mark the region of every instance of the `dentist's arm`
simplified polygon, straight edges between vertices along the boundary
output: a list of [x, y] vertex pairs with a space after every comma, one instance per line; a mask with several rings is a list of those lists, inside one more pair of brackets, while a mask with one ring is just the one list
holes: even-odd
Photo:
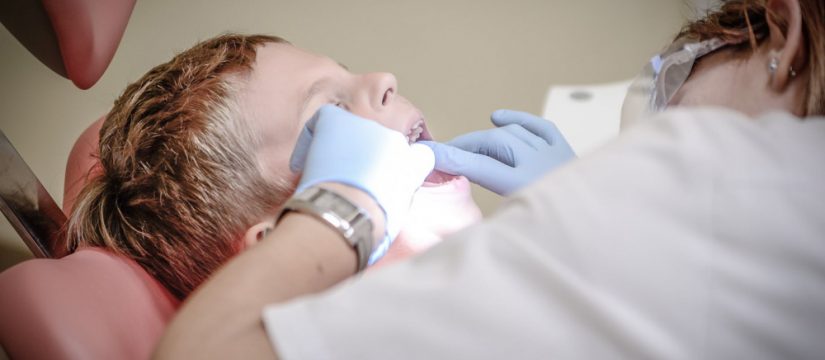
[[[275, 354], [267, 338], [261, 318], [264, 306], [324, 290], [354, 274], [357, 269], [357, 253], [339, 232], [312, 216], [289, 211], [266, 238], [231, 261], [215, 274], [188, 298], [168, 328], [156, 350], [155, 357], [161, 359], [177, 359], [274, 358]], [[303, 171], [298, 191], [317, 185], [333, 191], [365, 211], [372, 220], [374, 230], [371, 250], [373, 261], [381, 257], [392, 239], [397, 235], [413, 194], [433, 168], [433, 153], [426, 146], [407, 143], [406, 136], [334, 107], [324, 105], [308, 124], [296, 147], [291, 164], [294, 169]]]
[[431, 147], [436, 155], [436, 169], [449, 174], [466, 176], [469, 180], [501, 195], [507, 195], [534, 181], [552, 169], [574, 158], [575, 154], [563, 136], [552, 122], [528, 113], [509, 110], [498, 110], [492, 114], [491, 119], [496, 128], [469, 133], [458, 137], [444, 144], [433, 142], [420, 142]]
[[[167, 329], [156, 350], [154, 359], [277, 359], [261, 322], [261, 312], [266, 305], [285, 301], [301, 295], [319, 292], [330, 287], [351, 276], [356, 272], [357, 254], [338, 233], [311, 216], [298, 213], [291, 213], [286, 215], [275, 229], [263, 240], [231, 261], [213, 276], [188, 298]], [[361, 202], [362, 207], [369, 202]]]

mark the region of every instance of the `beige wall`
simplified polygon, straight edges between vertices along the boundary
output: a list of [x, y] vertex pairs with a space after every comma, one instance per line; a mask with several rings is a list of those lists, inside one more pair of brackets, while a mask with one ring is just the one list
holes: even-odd
[[[75, 139], [90, 121], [104, 114], [122, 89], [153, 66], [199, 41], [223, 32], [268, 33], [283, 36], [298, 46], [331, 56], [357, 72], [380, 70], [393, 72], [399, 80], [400, 90], [426, 113], [431, 130], [441, 139], [489, 126], [488, 115], [492, 110], [504, 107], [540, 113], [544, 94], [550, 84], [581, 84], [614, 81], [632, 77], [651, 54], [670, 39], [691, 10], [680, 0], [515, 0], [508, 1], [448, 0], [388, 1], [365, 0], [343, 1], [209, 0], [139, 0], [120, 47], [106, 74], [92, 90], [80, 91], [36, 61], [3, 27], [0, 35], [0, 126], [58, 202], [62, 201], [63, 172], [68, 153]], [[0, 224], [0, 269], [30, 255], [4, 218]], [[488, 214], [500, 200], [496, 196], [476, 188], [476, 198]]]

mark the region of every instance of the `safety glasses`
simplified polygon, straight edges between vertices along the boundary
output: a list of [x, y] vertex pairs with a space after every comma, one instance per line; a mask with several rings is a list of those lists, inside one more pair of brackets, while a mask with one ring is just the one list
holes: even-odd
[[638, 77], [631, 83], [623, 105], [622, 118], [622, 127], [627, 126], [626, 122], [631, 123], [641, 116], [655, 112], [663, 111], [676, 93], [687, 80], [697, 59], [729, 44], [729, 42], [715, 38], [699, 42], [692, 42], [685, 39], [678, 40], [672, 44], [663, 52], [653, 57], [646, 65]]

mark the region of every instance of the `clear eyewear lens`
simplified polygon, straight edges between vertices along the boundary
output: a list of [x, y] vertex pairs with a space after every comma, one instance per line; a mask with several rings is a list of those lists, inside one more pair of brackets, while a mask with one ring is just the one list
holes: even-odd
[[662, 53], [653, 57], [646, 65], [630, 86], [623, 105], [622, 116], [622, 128], [634, 122], [639, 118], [652, 113], [665, 110], [670, 101], [689, 76], [697, 59], [722, 47], [728, 45], [726, 41], [717, 38], [699, 42], [677, 41], [670, 46]]

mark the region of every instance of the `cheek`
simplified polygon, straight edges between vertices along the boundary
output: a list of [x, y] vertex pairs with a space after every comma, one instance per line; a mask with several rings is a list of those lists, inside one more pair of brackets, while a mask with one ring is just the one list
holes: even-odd
[[706, 78], [692, 79], [685, 83], [677, 92], [669, 104], [669, 106], [695, 106], [718, 105], [723, 103], [725, 95], [719, 91], [719, 87], [711, 86]]
[[361, 117], [375, 121], [386, 127], [405, 134], [411, 129], [407, 128], [417, 115], [419, 112], [412, 103], [402, 96], [396, 94], [394, 98], [387, 107], [377, 110], [371, 108], [367, 106], [353, 106], [347, 110]]
[[399, 115], [400, 113], [391, 109], [379, 112], [370, 110], [364, 110], [357, 108], [349, 108], [348, 110], [354, 114], [366, 119], [374, 121], [390, 129], [398, 131], [402, 131], [402, 122], [403, 118]]
[[694, 93], [691, 88], [687, 84], [681, 88], [680, 88], [668, 104], [669, 107], [694, 105], [694, 104], [698, 99], [694, 98]]
[[735, 103], [737, 95], [741, 93], [741, 89], [737, 88], [737, 82], [735, 76], [737, 68], [734, 63], [728, 62], [724, 63], [701, 61], [671, 101], [669, 105], [678, 106], [726, 106]]
[[276, 182], [290, 182], [296, 179], [297, 175], [293, 174], [289, 167], [289, 162], [295, 143], [294, 139], [287, 141], [281, 141], [280, 143], [272, 142], [265, 144], [258, 149], [257, 160], [263, 173], [264, 177]]

